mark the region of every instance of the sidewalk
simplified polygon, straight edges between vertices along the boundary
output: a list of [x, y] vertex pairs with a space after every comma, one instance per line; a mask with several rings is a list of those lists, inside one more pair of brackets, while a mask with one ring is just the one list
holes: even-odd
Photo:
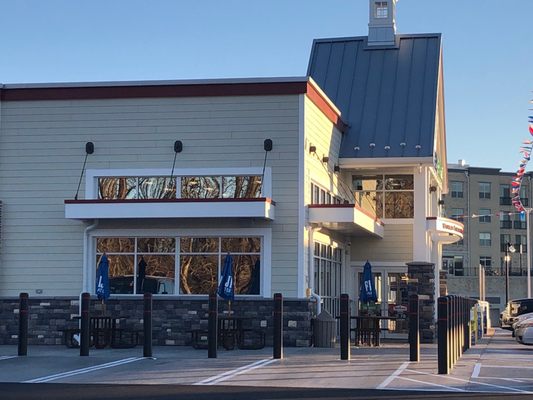
[[285, 348], [283, 360], [272, 360], [272, 348], [245, 351], [239, 350], [228, 351], [219, 349], [217, 359], [207, 359], [207, 350], [197, 350], [187, 347], [154, 347], [153, 359], [142, 358], [142, 346], [131, 349], [116, 349], [90, 350], [90, 357], [79, 357], [79, 350], [56, 346], [30, 346], [27, 357], [16, 357], [16, 346], [0, 346], [0, 382], [63, 383], [79, 384], [84, 383], [114, 384], [181, 385], [210, 386], [221, 385], [255, 387], [374, 389], [390, 390], [504, 393], [526, 394], [533, 393], [533, 349], [517, 344], [508, 332], [497, 329], [492, 336], [486, 338], [463, 355], [449, 375], [438, 375], [437, 370], [437, 348], [435, 344], [421, 345], [421, 362], [409, 363], [409, 349], [406, 343], [386, 343], [379, 348], [351, 347], [351, 361], [340, 361], [340, 349], [318, 348]]

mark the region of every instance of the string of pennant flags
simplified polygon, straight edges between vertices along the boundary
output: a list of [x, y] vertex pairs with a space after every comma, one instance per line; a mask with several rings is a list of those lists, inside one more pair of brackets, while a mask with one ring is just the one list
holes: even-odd
[[[522, 154], [522, 158], [515, 176], [511, 182], [511, 191], [512, 197], [511, 201], [516, 210], [522, 213], [527, 212], [521, 201], [520, 196], [520, 190], [522, 182], [523, 177], [525, 173], [526, 167], [530, 160], [533, 149], [533, 140], [525, 140], [520, 148], [520, 153]], [[533, 136], [533, 116], [528, 116], [528, 129], [531, 136]]]

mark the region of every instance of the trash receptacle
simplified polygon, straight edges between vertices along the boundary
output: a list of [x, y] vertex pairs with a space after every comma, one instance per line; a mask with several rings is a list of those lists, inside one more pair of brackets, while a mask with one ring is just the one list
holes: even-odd
[[314, 319], [314, 347], [335, 347], [337, 330], [336, 327], [336, 321], [327, 311], [323, 311]]

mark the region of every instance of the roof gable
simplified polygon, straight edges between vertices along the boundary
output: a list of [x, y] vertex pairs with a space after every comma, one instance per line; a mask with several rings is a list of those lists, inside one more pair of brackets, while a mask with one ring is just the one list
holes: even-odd
[[397, 35], [397, 46], [379, 47], [368, 48], [366, 37], [315, 40], [310, 59], [308, 73], [342, 112], [341, 117], [348, 125], [341, 148], [340, 157], [347, 158], [431, 157], [435, 148], [435, 126], [441, 42], [441, 34], [429, 34], [425, 35]]

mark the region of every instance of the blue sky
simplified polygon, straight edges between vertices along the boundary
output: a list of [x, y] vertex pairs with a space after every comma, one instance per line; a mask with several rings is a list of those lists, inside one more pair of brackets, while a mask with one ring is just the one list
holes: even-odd
[[[312, 40], [316, 38], [367, 35], [368, 0], [107, 0], [0, 0], [0, 83], [15, 83], [180, 79], [239, 77], [305, 76]], [[481, 0], [400, 0], [397, 7], [397, 27], [399, 33], [443, 33], [448, 162], [465, 159], [470, 165], [500, 168], [514, 173], [521, 158], [519, 151], [521, 141], [530, 138], [527, 128], [529, 102], [533, 97], [533, 33], [532, 29], [533, 1]]]

